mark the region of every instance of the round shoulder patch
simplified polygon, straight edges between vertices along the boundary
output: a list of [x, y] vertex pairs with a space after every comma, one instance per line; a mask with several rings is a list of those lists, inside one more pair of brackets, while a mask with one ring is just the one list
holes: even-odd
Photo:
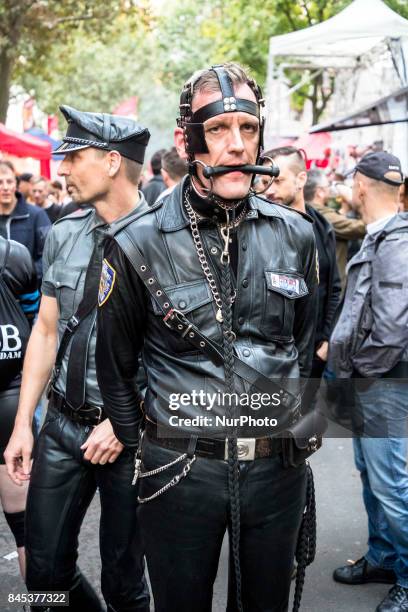
[[98, 300], [98, 305], [101, 306], [107, 301], [113, 289], [115, 283], [116, 275], [116, 271], [105, 258], [103, 262], [100, 281], [99, 287]]

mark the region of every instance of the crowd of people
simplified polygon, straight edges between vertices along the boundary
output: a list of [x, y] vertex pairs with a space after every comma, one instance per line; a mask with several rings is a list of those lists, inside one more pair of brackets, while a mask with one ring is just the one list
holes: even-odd
[[[227, 528], [230, 536], [228, 610], [286, 612], [292, 575], [296, 573], [294, 611], [299, 610], [305, 569], [314, 557], [313, 476], [305, 458], [319, 448], [321, 436], [316, 417], [307, 425], [307, 414], [315, 412], [321, 377], [360, 381], [353, 396], [360, 429], [353, 429], [355, 461], [361, 476], [369, 529], [368, 551], [362, 559], [334, 570], [334, 580], [349, 585], [382, 582], [393, 585], [375, 612], [408, 612], [408, 476], [406, 462], [408, 351], [408, 189], [398, 157], [377, 149], [360, 156], [349, 177], [316, 167], [308, 170], [305, 151], [288, 146], [262, 151], [262, 96], [256, 84], [237, 64], [225, 64], [194, 74], [183, 89], [174, 148], [157, 151], [150, 160], [151, 180], [140, 179], [150, 131], [130, 119], [61, 107], [68, 126], [60, 151], [59, 180], [52, 182], [25, 173], [17, 176], [10, 161], [0, 161], [0, 331], [1, 402], [0, 496], [5, 516], [16, 541], [22, 575], [29, 591], [68, 591], [74, 612], [103, 610], [98, 597], [77, 566], [79, 529], [97, 488], [100, 493], [101, 590], [109, 611], [150, 610], [150, 596], [143, 569], [146, 557], [156, 612], [210, 612], [221, 544]], [[275, 399], [256, 415], [274, 415], [275, 427], [250, 428], [242, 423], [254, 413], [242, 397], [254, 398], [258, 393]], [[38, 433], [34, 416], [46, 392], [49, 408]], [[176, 434], [169, 418], [175, 419], [169, 398], [179, 396]], [[54, 610], [53, 604], [31, 606], [35, 610]]]

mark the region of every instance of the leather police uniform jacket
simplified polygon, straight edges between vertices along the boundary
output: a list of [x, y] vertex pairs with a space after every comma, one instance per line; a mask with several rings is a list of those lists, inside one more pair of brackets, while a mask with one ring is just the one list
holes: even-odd
[[[215, 366], [212, 362], [164, 324], [163, 315], [148, 293], [130, 262], [115, 241], [111, 240], [106, 246], [104, 255], [111, 283], [100, 298], [98, 313], [97, 373], [104, 404], [117, 436], [123, 444], [136, 447], [138, 440], [138, 427], [142, 414], [134, 378], [140, 350], [147, 373], [148, 383], [144, 408], [147, 418], [169, 429], [169, 417], [176, 414], [179, 419], [208, 416], [225, 415], [226, 407], [216, 400], [210, 409], [200, 405], [194, 393], [216, 394], [224, 390], [224, 368]], [[238, 257], [237, 276], [232, 278], [236, 294], [233, 310], [234, 350], [239, 357], [279, 385], [284, 377], [296, 379], [308, 376], [313, 355], [317, 296], [316, 256], [312, 224], [307, 216], [257, 197], [250, 197], [247, 217], [237, 228]], [[188, 177], [171, 192], [127, 226], [149, 266], [175, 306], [209, 338], [222, 345], [222, 329], [216, 318], [216, 306], [208, 283], [201, 268], [182, 201]], [[218, 287], [220, 287], [221, 269], [220, 256], [223, 244], [218, 228], [212, 220], [202, 219], [199, 226], [205, 253]], [[228, 429], [217, 426], [205, 428], [179, 420], [182, 434], [225, 437]], [[236, 375], [235, 386], [238, 394], [249, 390]], [[274, 415], [279, 408], [269, 407], [269, 414]], [[175, 395], [180, 397], [179, 407], [175, 401]]]

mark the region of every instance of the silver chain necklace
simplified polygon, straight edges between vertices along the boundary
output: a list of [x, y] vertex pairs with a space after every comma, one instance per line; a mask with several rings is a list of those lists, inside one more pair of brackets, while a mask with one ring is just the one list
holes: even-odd
[[[217, 322], [223, 323], [222, 310], [222, 302], [212, 273], [206, 258], [205, 253], [198, 228], [198, 217], [191, 205], [188, 198], [186, 190], [184, 196], [184, 205], [189, 218], [190, 226], [193, 240], [201, 267], [208, 283], [214, 300], [217, 307], [216, 318]], [[224, 224], [220, 224], [221, 234], [224, 240], [224, 249], [221, 255], [221, 262], [229, 261], [229, 255], [228, 248], [230, 237], [230, 229], [238, 226], [241, 221], [245, 218], [247, 211], [245, 206], [243, 210], [238, 216], [233, 223], [228, 223], [228, 221]], [[236, 292], [231, 297], [231, 305], [235, 302]], [[228, 219], [228, 211], [227, 218]]]

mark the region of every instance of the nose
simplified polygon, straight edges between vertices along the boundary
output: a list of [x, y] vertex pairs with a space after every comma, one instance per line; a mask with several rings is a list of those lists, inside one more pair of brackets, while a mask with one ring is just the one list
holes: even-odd
[[64, 158], [60, 163], [60, 164], [57, 170], [57, 174], [60, 176], [65, 176], [69, 175], [69, 164], [66, 158]]
[[229, 147], [230, 152], [242, 153], [245, 149], [241, 133], [239, 126], [234, 126], [231, 130], [230, 134]]
[[265, 193], [265, 195], [268, 199], [272, 199], [275, 197], [276, 193], [276, 187], [273, 182], [267, 189]]

